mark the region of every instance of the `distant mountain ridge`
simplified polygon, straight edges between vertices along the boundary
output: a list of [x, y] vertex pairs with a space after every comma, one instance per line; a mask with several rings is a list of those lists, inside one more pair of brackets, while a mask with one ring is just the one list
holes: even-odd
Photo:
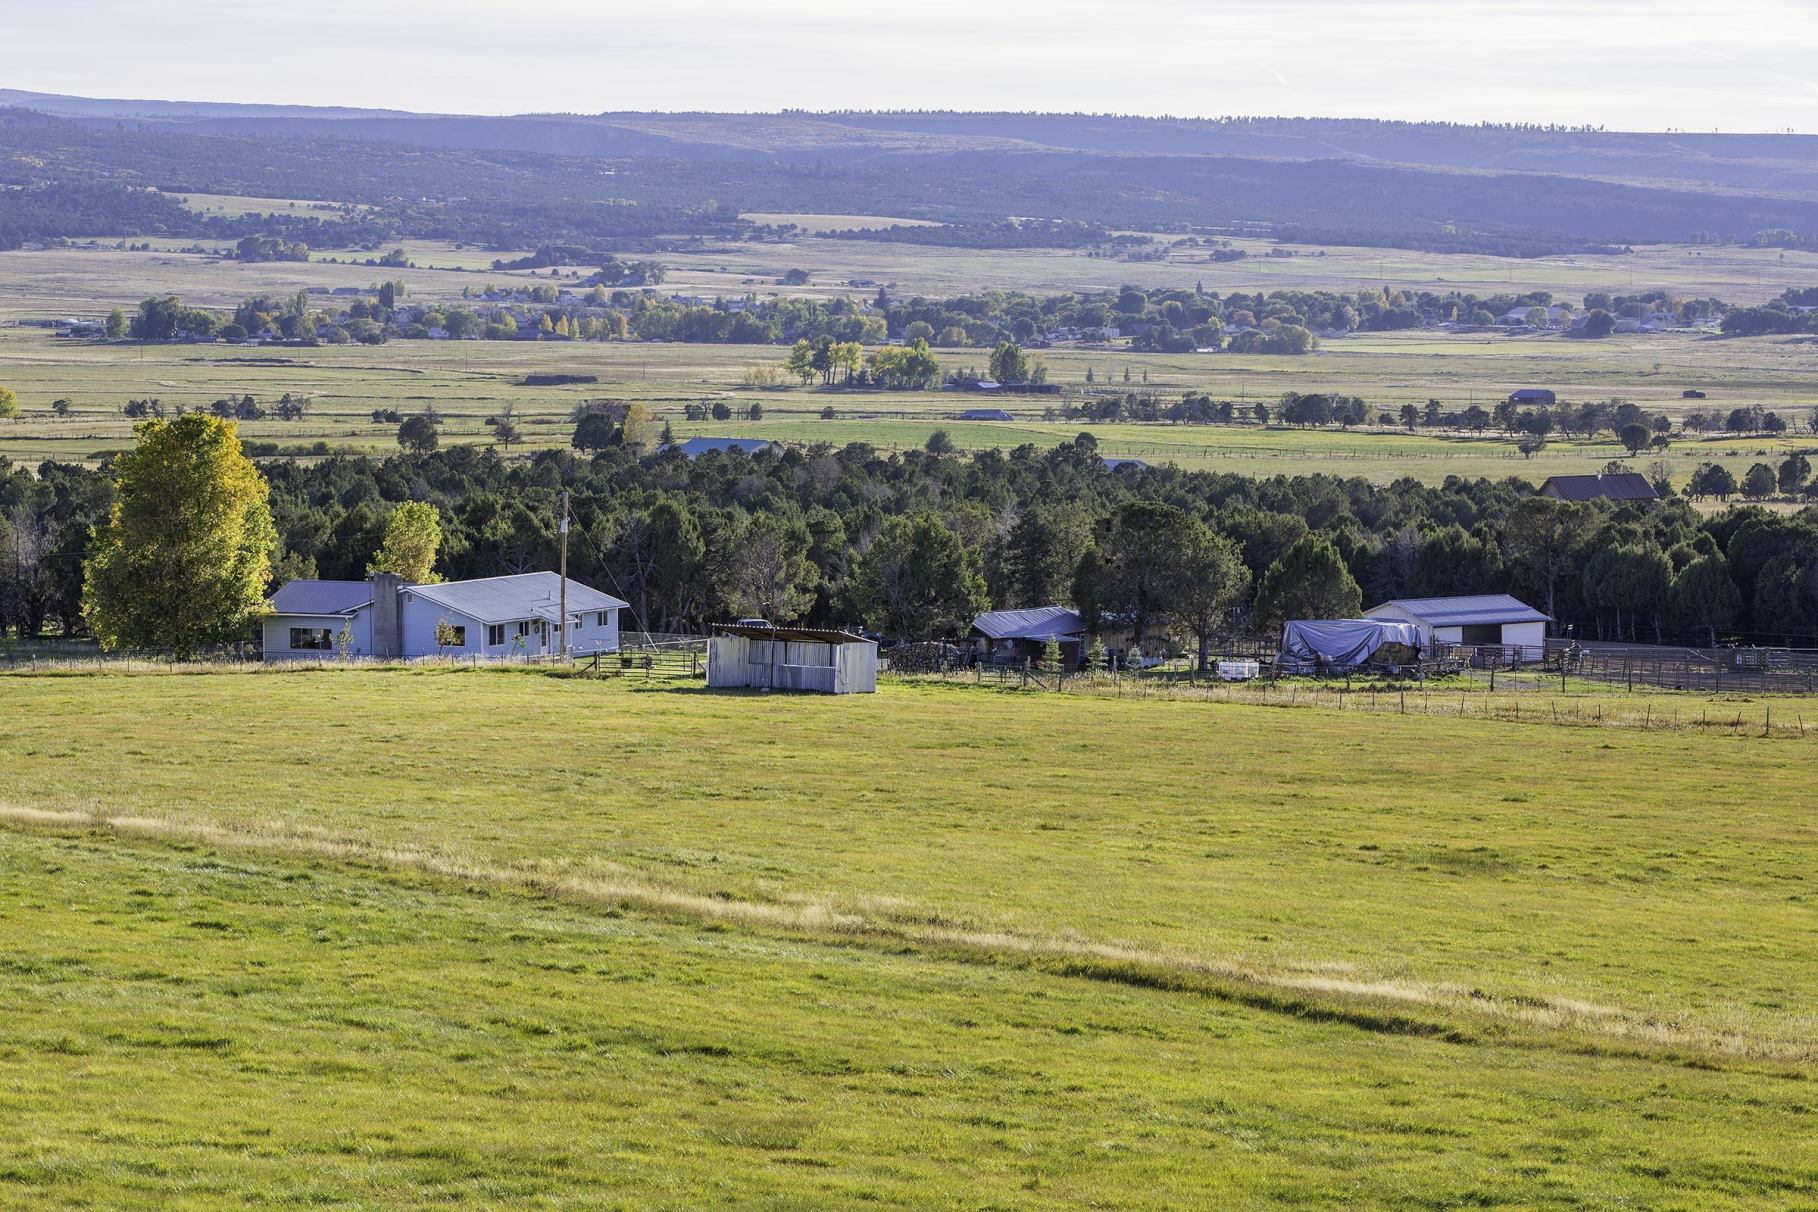
[[428, 146], [567, 155], [665, 155], [708, 160], [745, 159], [862, 161], [871, 157], [945, 155], [968, 151], [1033, 152], [1073, 151], [1128, 155], [1207, 155], [1284, 160], [1338, 160], [1496, 172], [1536, 172], [1818, 198], [1818, 135], [1653, 133], [1539, 127], [1450, 125], [1325, 118], [1168, 118], [1078, 114], [856, 111], [759, 113], [653, 112], [618, 111], [595, 114], [458, 115], [358, 108], [90, 98], [0, 89], [0, 105], [83, 119], [136, 119], [194, 133], [279, 134], [378, 140]]
[[949, 224], [956, 244], [1018, 237], [1008, 215], [1072, 221], [1087, 230], [1270, 232], [1303, 244], [1360, 244], [1531, 257], [1646, 242], [1749, 240], [1818, 249], [1818, 136], [1656, 134], [1575, 129], [1288, 118], [1169, 119], [1095, 115], [930, 112], [529, 114], [495, 117], [362, 109], [64, 97], [0, 89], [0, 184], [83, 191], [0, 198], [0, 236], [15, 242], [96, 233], [74, 226], [110, 210], [121, 217], [115, 234], [202, 234], [191, 221], [133, 197], [109, 201], [99, 189], [218, 193], [356, 203], [376, 211], [317, 231], [296, 216], [236, 226], [313, 244], [423, 236], [522, 249], [548, 243], [735, 234], [740, 213], [891, 214]]

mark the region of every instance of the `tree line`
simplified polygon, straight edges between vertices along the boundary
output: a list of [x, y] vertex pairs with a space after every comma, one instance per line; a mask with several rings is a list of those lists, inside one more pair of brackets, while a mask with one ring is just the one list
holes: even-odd
[[[363, 578], [405, 502], [433, 506], [442, 538], [432, 572], [456, 580], [554, 567], [560, 493], [574, 498], [571, 573], [631, 602], [632, 626], [668, 632], [747, 615], [807, 623], [872, 626], [899, 640], [960, 634], [984, 608], [1072, 603], [1089, 617], [1216, 642], [1224, 634], [1268, 633], [1287, 617], [1345, 615], [1385, 598], [1510, 591], [1534, 602], [1580, 636], [1645, 641], [1747, 633], [1818, 634], [1818, 508], [1787, 516], [1745, 506], [1706, 518], [1680, 497], [1656, 506], [1556, 503], [1516, 479], [1379, 484], [1327, 476], [1253, 477], [1165, 468], [1108, 470], [1089, 433], [1047, 449], [1029, 445], [967, 457], [935, 449], [886, 455], [864, 444], [709, 454], [692, 461], [646, 437], [510, 460], [489, 449], [413, 447], [385, 460], [336, 454], [310, 463], [267, 459], [250, 473], [229, 420], [195, 413], [140, 422], [137, 449], [99, 470], [48, 462], [35, 469], [0, 467], [0, 624], [20, 634], [138, 636], [94, 594], [149, 594], [157, 567], [207, 568], [208, 599], [231, 606], [292, 577]], [[233, 492], [204, 493], [232, 534], [198, 538], [200, 563], [144, 564], [174, 514], [137, 522], [129, 503], [201, 491], [187, 479], [157, 481], [154, 471], [218, 468]], [[255, 497], [270, 526], [248, 513]]]

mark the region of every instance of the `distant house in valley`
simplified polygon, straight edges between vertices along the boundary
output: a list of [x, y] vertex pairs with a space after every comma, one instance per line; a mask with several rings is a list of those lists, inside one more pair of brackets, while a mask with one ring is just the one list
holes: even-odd
[[1556, 393], [1549, 389], [1528, 388], [1514, 390], [1507, 399], [1510, 403], [1518, 405], [1538, 405], [1551, 406], [1556, 404]]
[[1150, 468], [1149, 464], [1142, 460], [1135, 458], [1106, 456], [1101, 459], [1102, 464], [1107, 470], [1116, 471], [1124, 467], [1129, 467], [1140, 470]]
[[957, 415], [956, 419], [964, 421], [994, 421], [1005, 422], [1014, 420], [1013, 416], [1005, 410], [996, 408], [967, 409]]
[[807, 691], [831, 694], [871, 693], [876, 690], [877, 644], [868, 638], [842, 631], [749, 624], [716, 625], [709, 641], [707, 683], [711, 689], [747, 688]]
[[691, 460], [712, 452], [736, 451], [749, 456], [771, 449], [773, 444], [768, 441], [757, 439], [701, 437], [694, 437], [666, 446], [663, 450], [676, 450]]
[[1545, 633], [1551, 617], [1505, 593], [1398, 600], [1387, 601], [1364, 612], [1367, 619], [1407, 622], [1418, 626], [1422, 644], [1497, 646], [1518, 649], [1522, 659], [1541, 659], [1544, 655]]
[[[392, 574], [380, 574], [368, 581], [293, 580], [274, 593], [263, 627], [265, 661], [336, 659], [344, 637], [348, 656], [399, 659], [435, 656], [498, 658], [552, 653], [558, 650], [562, 579], [553, 571], [453, 582], [410, 584]], [[613, 652], [619, 646], [619, 613], [627, 603], [571, 579], [567, 581], [566, 604], [570, 619], [567, 647], [574, 653]]]
[[1658, 500], [1658, 494], [1646, 477], [1638, 473], [1600, 473], [1594, 474], [1551, 476], [1538, 489], [1540, 495], [1563, 501], [1581, 502], [1601, 499], [1622, 502], [1653, 502]]

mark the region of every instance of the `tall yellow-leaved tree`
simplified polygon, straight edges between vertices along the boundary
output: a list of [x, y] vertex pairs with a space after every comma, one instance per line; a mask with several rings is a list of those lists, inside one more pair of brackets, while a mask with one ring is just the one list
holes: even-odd
[[209, 646], [241, 639], [262, 609], [277, 534], [269, 507], [267, 482], [241, 449], [235, 423], [199, 413], [168, 420], [146, 420], [135, 426], [136, 447], [115, 461], [116, 502], [95, 535], [84, 571], [83, 614], [104, 648], [163, 652], [186, 658]]

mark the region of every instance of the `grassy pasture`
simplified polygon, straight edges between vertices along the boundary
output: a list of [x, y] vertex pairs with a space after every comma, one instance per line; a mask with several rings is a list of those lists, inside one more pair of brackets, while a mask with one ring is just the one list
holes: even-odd
[[[274, 198], [198, 193], [175, 193], [185, 208], [199, 214], [235, 218], [251, 215], [281, 214], [293, 211], [341, 211], [344, 204], [319, 200]], [[354, 205], [356, 211], [370, 211], [370, 207]]]
[[[130, 443], [131, 425], [118, 411], [126, 399], [150, 395], [191, 408], [250, 392], [268, 406], [286, 391], [311, 397], [310, 413], [302, 422], [247, 422], [242, 431], [249, 439], [380, 452], [395, 450], [395, 426], [371, 422], [374, 408], [413, 413], [432, 405], [447, 418], [444, 443], [491, 442], [485, 418], [515, 407], [528, 450], [568, 444], [572, 407], [589, 397], [610, 396], [642, 400], [683, 435], [753, 436], [794, 443], [867, 441], [886, 449], [918, 447], [939, 427], [969, 450], [1055, 444], [1087, 428], [1078, 422], [1043, 419], [1053, 401], [1035, 397], [997, 401], [1019, 418], [1009, 423], [954, 423], [955, 412], [984, 401], [950, 393], [864, 393], [799, 389], [753, 392], [739, 386], [745, 368], [779, 362], [777, 347], [584, 343], [412, 342], [307, 349], [114, 345], [60, 341], [43, 329], [0, 329], [0, 381], [16, 388], [26, 412], [0, 425], [0, 454], [31, 464], [49, 458], [84, 460]], [[1199, 391], [1244, 402], [1275, 401], [1285, 391], [1331, 390], [1361, 395], [1379, 412], [1436, 397], [1455, 408], [1473, 401], [1488, 405], [1521, 383], [1546, 382], [1568, 399], [1624, 398], [1681, 416], [1683, 384], [1698, 383], [1710, 396], [1696, 405], [1720, 409], [1759, 401], [1800, 422], [1818, 402], [1812, 376], [1816, 347], [1779, 340], [1712, 341], [1678, 335], [1589, 343], [1549, 340], [1409, 337], [1351, 338], [1305, 358], [1222, 355], [1152, 355], [1065, 349], [1043, 353], [1054, 379], [1077, 392], [1090, 366], [1098, 382], [1120, 386], [1127, 366], [1133, 390]], [[1592, 470], [1625, 452], [1608, 436], [1591, 443], [1556, 441], [1530, 460], [1499, 435], [1436, 434], [1370, 426], [1352, 433], [1284, 428], [1120, 424], [1091, 426], [1104, 453], [1256, 475], [1324, 472], [1385, 482], [1405, 475], [1436, 483], [1451, 475], [1528, 478]], [[1801, 432], [1778, 440], [1756, 437], [1677, 441], [1665, 457], [1679, 481], [1703, 460], [1721, 461], [1737, 472], [1818, 441]], [[687, 422], [686, 404], [764, 404], [760, 422]], [[517, 380], [538, 370], [596, 374], [598, 384], [522, 388]], [[982, 361], [982, 351], [948, 351], [943, 357], [957, 366]], [[72, 415], [56, 419], [48, 408], [57, 397], [72, 400]]]
[[[30, 1206], [316, 1202], [383, 1207], [454, 1201], [550, 1206], [1200, 1207], [1214, 1205], [1779, 1207], [1818, 1195], [1809, 1077], [1812, 827], [1801, 805], [1810, 744], [1297, 711], [1287, 753], [1279, 710], [896, 685], [856, 702], [647, 690], [510, 673], [331, 671], [253, 676], [7, 677], [16, 729], [0, 747], [0, 911], [12, 944], [0, 971], [0, 1114], [0, 1189]], [[1617, 1038], [1588, 1010], [1546, 1023], [1522, 1010], [1595, 1003], [1645, 1030]], [[1093, 943], [1140, 949], [1151, 961], [1092, 960]], [[121, 1089], [156, 1087], [158, 1099], [122, 1104]], [[854, 914], [896, 933], [838, 926]]]
[[[902, 294], [953, 295], [989, 287], [1042, 293], [1115, 290], [1125, 283], [1248, 292], [1284, 289], [1470, 291], [1481, 294], [1546, 290], [1575, 302], [1589, 291], [1628, 293], [1658, 288], [1689, 296], [1714, 296], [1736, 303], [1758, 302], [1818, 280], [1818, 254], [1801, 250], [1643, 246], [1621, 257], [1581, 255], [1526, 259], [1352, 247], [1300, 248], [1294, 257], [1269, 257], [1270, 241], [1236, 240], [1252, 256], [1238, 262], [1210, 263], [1203, 252], [1184, 252], [1159, 261], [1132, 262], [1092, 256], [1081, 250], [943, 248], [809, 236], [793, 242], [725, 243], [661, 255], [670, 272], [665, 290], [736, 297], [749, 293], [823, 296], [853, 293], [844, 283], [857, 277], [880, 281]], [[378, 273], [353, 264], [372, 254], [362, 251], [323, 249], [308, 264], [246, 265], [206, 257], [96, 249], [0, 252], [0, 316], [41, 314], [132, 303], [154, 292], [176, 291], [197, 304], [229, 307], [251, 292], [274, 289], [269, 274], [279, 273], [278, 289], [312, 285], [366, 285]], [[519, 253], [409, 240], [402, 245], [419, 270], [396, 272], [419, 298], [450, 299], [475, 282], [474, 270], [499, 278], [490, 263]], [[223, 214], [284, 210], [293, 200], [187, 195], [194, 205]], [[880, 216], [776, 215], [754, 218], [794, 222], [818, 230], [909, 222]], [[778, 287], [774, 280], [793, 267], [809, 270], [814, 279], [803, 288]], [[166, 251], [195, 243], [190, 239], [152, 240], [154, 247]]]

